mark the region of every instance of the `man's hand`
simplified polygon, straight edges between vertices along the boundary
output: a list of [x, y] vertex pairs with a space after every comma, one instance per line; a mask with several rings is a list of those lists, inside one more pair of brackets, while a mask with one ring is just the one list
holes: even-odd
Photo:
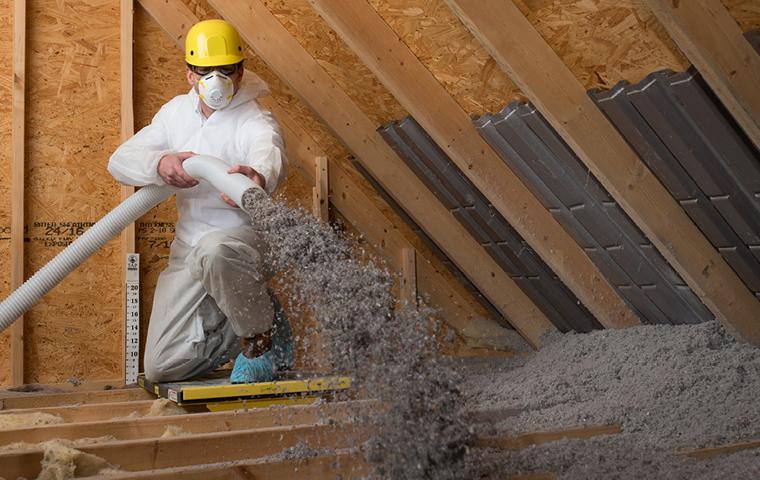
[[182, 168], [182, 164], [186, 159], [196, 155], [194, 152], [179, 152], [165, 155], [161, 158], [158, 164], [157, 172], [165, 183], [180, 188], [190, 188], [196, 186], [199, 182], [192, 177]]
[[[228, 174], [232, 174], [241, 173], [249, 178], [262, 188], [265, 188], [266, 181], [264, 177], [254, 169], [248, 166], [238, 165], [228, 170]], [[239, 208], [229, 197], [222, 193], [221, 198], [229, 205], [234, 207]]]

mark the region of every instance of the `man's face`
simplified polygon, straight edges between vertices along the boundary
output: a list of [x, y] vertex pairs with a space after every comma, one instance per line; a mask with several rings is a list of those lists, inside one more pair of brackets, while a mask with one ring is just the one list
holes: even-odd
[[198, 93], [198, 82], [202, 77], [215, 70], [219, 71], [230, 78], [233, 82], [235, 94], [238, 90], [243, 76], [244, 69], [242, 63], [231, 65], [207, 67], [192, 67], [188, 66], [186, 69], [186, 77], [190, 86]]

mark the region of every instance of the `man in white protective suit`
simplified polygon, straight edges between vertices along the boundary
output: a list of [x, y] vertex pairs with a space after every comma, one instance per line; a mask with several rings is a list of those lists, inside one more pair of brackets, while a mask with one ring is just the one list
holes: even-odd
[[247, 214], [206, 182], [200, 183], [185, 172], [182, 166], [184, 160], [199, 153], [217, 157], [229, 164], [229, 174], [244, 174], [271, 194], [286, 177], [286, 158], [278, 127], [270, 113], [260, 108], [255, 98], [267, 93], [267, 86], [258, 78], [244, 77], [242, 44], [236, 30], [224, 20], [206, 20], [193, 25], [186, 38], [186, 78], [191, 87], [187, 94], [177, 96], [163, 106], [148, 125], [120, 146], [110, 158], [108, 170], [122, 184], [139, 186], [168, 184], [179, 188], [176, 195], [178, 218], [175, 238], [171, 246], [169, 263], [158, 279], [149, 326], [144, 363], [146, 377], [153, 382], [177, 381], [208, 373], [236, 356], [231, 381], [235, 383], [271, 381], [277, 371], [290, 368], [293, 362], [292, 335], [287, 320], [266, 285], [269, 275], [264, 260], [267, 248]]

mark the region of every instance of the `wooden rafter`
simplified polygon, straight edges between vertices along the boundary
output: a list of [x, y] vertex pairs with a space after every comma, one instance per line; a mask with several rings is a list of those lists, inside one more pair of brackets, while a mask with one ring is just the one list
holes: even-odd
[[309, 0], [317, 11], [422, 126], [460, 169], [531, 246], [604, 326], [611, 328], [640, 324], [639, 320], [579, 246], [476, 131], [469, 116], [379, 15], [369, 3], [363, 0], [348, 2], [340, 0]]
[[[221, 14], [236, 25], [242, 36], [264, 61], [305, 100], [323, 120], [364, 162], [368, 169], [436, 242], [481, 291], [511, 322], [527, 341], [536, 347], [542, 334], [555, 329], [545, 316], [469, 235], [406, 166], [376, 132], [376, 127], [338, 85], [274, 17], [261, 1], [255, 0], [247, 3], [236, 1], [215, 4]], [[179, 43], [184, 37], [184, 33], [194, 22], [194, 16], [180, 0], [141, 0], [141, 4]], [[331, 173], [330, 183], [334, 190], [337, 186]], [[331, 162], [330, 172], [338, 171]], [[334, 198], [340, 196], [334, 191]]]
[[510, 0], [446, 0], [457, 15], [530, 99], [620, 205], [722, 323], [748, 341], [760, 345], [760, 304], [757, 300], [675, 201], [592, 102], [577, 79], [530, 23]]
[[[11, 243], [10, 247], [11, 265], [10, 289], [15, 290], [24, 283], [24, 228], [25, 128], [25, 92], [26, 50], [26, 0], [15, 0], [13, 4], [13, 49], [12, 114], [11, 206]], [[10, 328], [10, 383], [15, 386], [24, 384], [24, 320], [22, 315]]]
[[555, 328], [536, 306], [454, 218], [383, 140], [372, 122], [318, 63], [277, 20], [261, 0], [245, 1], [211, 2], [219, 13], [235, 25], [252, 48], [317, 114], [346, 145], [360, 158], [367, 169], [454, 262], [511, 322], [531, 344], [538, 346], [540, 335]]
[[647, 0], [643, 3], [649, 6], [688, 59], [693, 63], [757, 148], [760, 149], [760, 94], [757, 89], [760, 84], [760, 58], [743, 36], [739, 26], [720, 0], [692, 0], [676, 2], [669, 0]]

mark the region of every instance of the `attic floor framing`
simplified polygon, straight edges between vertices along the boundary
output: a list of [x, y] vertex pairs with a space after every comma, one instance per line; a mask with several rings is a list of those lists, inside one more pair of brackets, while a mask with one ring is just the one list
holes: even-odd
[[[18, 477], [35, 478], [40, 474], [43, 451], [37, 444], [25, 449], [8, 448], [9, 444], [20, 442], [35, 444], [54, 439], [77, 441], [84, 439], [99, 439], [76, 449], [97, 456], [129, 473], [122, 475], [109, 474], [108, 478], [208, 478], [239, 478], [241, 473], [255, 479], [264, 471], [268, 478], [291, 478], [296, 470], [306, 478], [333, 478], [339, 474], [349, 478], [362, 475], [366, 468], [360, 456], [347, 450], [361, 433], [348, 424], [347, 412], [360, 407], [359, 402], [338, 402], [321, 405], [290, 406], [215, 413], [191, 413], [167, 416], [144, 416], [153, 404], [153, 396], [138, 387], [128, 389], [63, 393], [25, 393], [5, 392], [0, 396], [4, 407], [0, 416], [9, 415], [47, 414], [60, 416], [62, 423], [18, 427], [0, 431], [0, 470], [2, 478], [13, 479]], [[306, 441], [312, 449], [328, 449], [333, 453], [325, 457], [292, 459], [274, 457], [289, 447], [296, 447]], [[178, 433], [174, 436], [164, 436], [168, 428]], [[335, 422], [324, 422], [327, 417]]]
[[[358, 447], [370, 432], [352, 422], [353, 416], [360, 411], [378, 407], [374, 402], [362, 400], [220, 412], [201, 412], [159, 416], [147, 416], [155, 398], [140, 387], [109, 390], [88, 390], [57, 393], [0, 391], [0, 426], [5, 415], [56, 415], [62, 423], [11, 426], [0, 430], [0, 479], [37, 478], [41, 473], [43, 461], [43, 446], [37, 444], [53, 440], [72, 441], [77, 451], [99, 457], [122, 472], [103, 475], [82, 476], [79, 471], [74, 478], [133, 479], [218, 479], [262, 478], [275, 479], [304, 478], [362, 478], [370, 469]], [[622, 432], [620, 426], [614, 425], [590, 425], [533, 432], [510, 436], [482, 436], [475, 440], [473, 447], [505, 450], [518, 450], [563, 439], [585, 439]], [[714, 448], [678, 452], [701, 460], [760, 446], [759, 441], [730, 444]], [[520, 408], [495, 411], [473, 411], [466, 415], [466, 422], [475, 423], [520, 415]], [[508, 478], [529, 480], [558, 478], [556, 473], [540, 471]]]

